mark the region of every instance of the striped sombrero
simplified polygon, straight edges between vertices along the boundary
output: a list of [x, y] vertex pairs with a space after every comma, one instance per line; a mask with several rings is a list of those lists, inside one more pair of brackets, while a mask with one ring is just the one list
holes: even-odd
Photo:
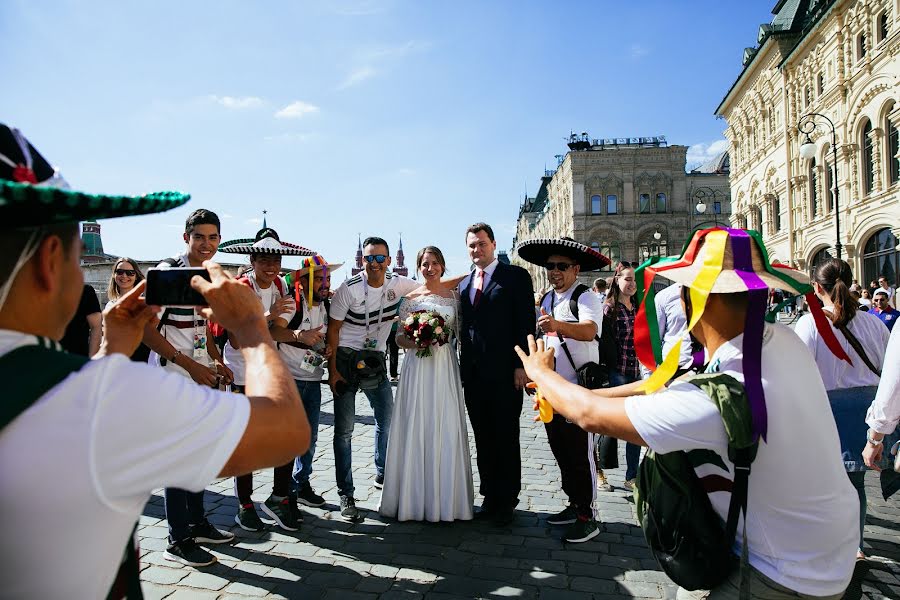
[[311, 256], [317, 254], [313, 250], [294, 244], [281, 241], [276, 231], [271, 228], [265, 227], [256, 234], [255, 238], [249, 238], [237, 239], [222, 243], [217, 251], [225, 253], [250, 255], [255, 254], [263, 254], [293, 256]]
[[539, 238], [522, 242], [516, 249], [516, 253], [525, 261], [541, 266], [545, 264], [550, 256], [555, 255], [567, 256], [578, 263], [582, 271], [591, 271], [598, 270], [611, 263], [610, 259], [597, 251], [568, 237], [560, 238]]

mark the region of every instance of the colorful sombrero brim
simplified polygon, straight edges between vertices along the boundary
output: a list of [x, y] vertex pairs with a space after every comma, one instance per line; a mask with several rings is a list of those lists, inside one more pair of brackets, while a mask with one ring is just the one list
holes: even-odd
[[139, 196], [119, 196], [95, 194], [0, 180], [0, 228], [6, 229], [23, 228], [76, 222], [88, 220], [114, 218], [163, 212], [184, 205], [191, 195], [179, 192], [160, 192]]
[[[326, 265], [316, 265], [315, 268], [316, 271], [320, 270], [326, 266], [329, 273], [338, 269], [342, 267], [345, 263], [329, 263]], [[303, 277], [309, 274], [310, 269], [311, 268], [308, 267], [295, 271], [297, 277]]]
[[517, 254], [524, 260], [530, 263], [543, 266], [552, 255], [560, 255], [569, 256], [579, 264], [581, 270], [586, 271], [598, 270], [610, 264], [611, 260], [599, 252], [585, 245], [575, 241], [553, 238], [539, 238], [522, 242], [516, 249]]
[[315, 254], [315, 251], [309, 249], [298, 245], [285, 242], [281, 242], [272, 238], [265, 238], [256, 243], [254, 239], [239, 239], [233, 240], [223, 243], [219, 246], [218, 251], [225, 253], [250, 255], [253, 254], [264, 254], [290, 256], [311, 256]]

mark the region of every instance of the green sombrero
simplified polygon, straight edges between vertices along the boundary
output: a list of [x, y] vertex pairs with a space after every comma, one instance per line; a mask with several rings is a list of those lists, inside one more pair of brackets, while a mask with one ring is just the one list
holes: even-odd
[[18, 130], [0, 123], [0, 228], [7, 230], [28, 228], [98, 219], [103, 219], [163, 212], [185, 204], [190, 198], [189, 194], [178, 192], [160, 192], [139, 196], [91, 194], [68, 189], [68, 185]]

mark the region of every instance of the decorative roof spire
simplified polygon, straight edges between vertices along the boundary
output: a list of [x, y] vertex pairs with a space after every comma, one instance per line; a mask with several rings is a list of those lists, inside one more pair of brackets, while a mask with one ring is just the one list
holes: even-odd
[[263, 218], [262, 227], [263, 229], [267, 228], [266, 217], [268, 211], [267, 210], [263, 210], [262, 212], [263, 214]]

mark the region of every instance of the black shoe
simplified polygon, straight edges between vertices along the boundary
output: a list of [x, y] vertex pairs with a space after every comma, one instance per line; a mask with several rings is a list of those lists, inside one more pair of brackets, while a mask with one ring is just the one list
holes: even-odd
[[311, 487], [310, 483], [306, 481], [297, 493], [297, 500], [304, 505], [312, 507], [320, 507], [325, 504], [325, 500], [322, 496], [317, 494]]
[[374, 485], [375, 487], [379, 489], [383, 489], [384, 478], [384, 474], [376, 474]]
[[340, 506], [341, 510], [340, 514], [343, 520], [354, 522], [361, 520], [361, 515], [355, 504], [354, 498], [342, 495], [340, 498]]
[[252, 503], [248, 505], [240, 507], [238, 512], [235, 517], [236, 524], [246, 531], [261, 531], [265, 529], [265, 525], [260, 519]]
[[585, 542], [595, 537], [601, 532], [598, 523], [593, 519], [585, 519], [583, 520], [579, 518], [567, 529], [563, 537], [564, 541], [572, 543], [580, 543]]
[[196, 525], [191, 525], [191, 534], [195, 543], [220, 544], [229, 543], [234, 540], [234, 533], [220, 531], [210, 524], [208, 520], [204, 520], [204, 522]]
[[[291, 502], [289, 498], [285, 497], [281, 500], [277, 500], [271, 495], [264, 503], [260, 504], [261, 510], [273, 520], [281, 528], [288, 531], [295, 531], [299, 530], [302, 517], [296, 507], [296, 504]], [[290, 510], [293, 503], [294, 510]]]
[[166, 559], [194, 567], [201, 567], [211, 565], [217, 561], [216, 557], [204, 549], [198, 546], [193, 539], [189, 538], [178, 542], [169, 544], [164, 554]]
[[493, 518], [493, 524], [496, 526], [504, 526], [508, 525], [513, 522], [515, 518], [515, 514], [514, 509], [510, 508], [501, 510], [495, 512]]
[[577, 512], [573, 506], [569, 505], [563, 510], [555, 515], [552, 516], [547, 519], [547, 523], [553, 525], [574, 524], [577, 520]]
[[485, 504], [481, 504], [483, 505], [474, 513], [474, 518], [477, 520], [487, 520], [492, 519], [495, 514], [491, 507]]

